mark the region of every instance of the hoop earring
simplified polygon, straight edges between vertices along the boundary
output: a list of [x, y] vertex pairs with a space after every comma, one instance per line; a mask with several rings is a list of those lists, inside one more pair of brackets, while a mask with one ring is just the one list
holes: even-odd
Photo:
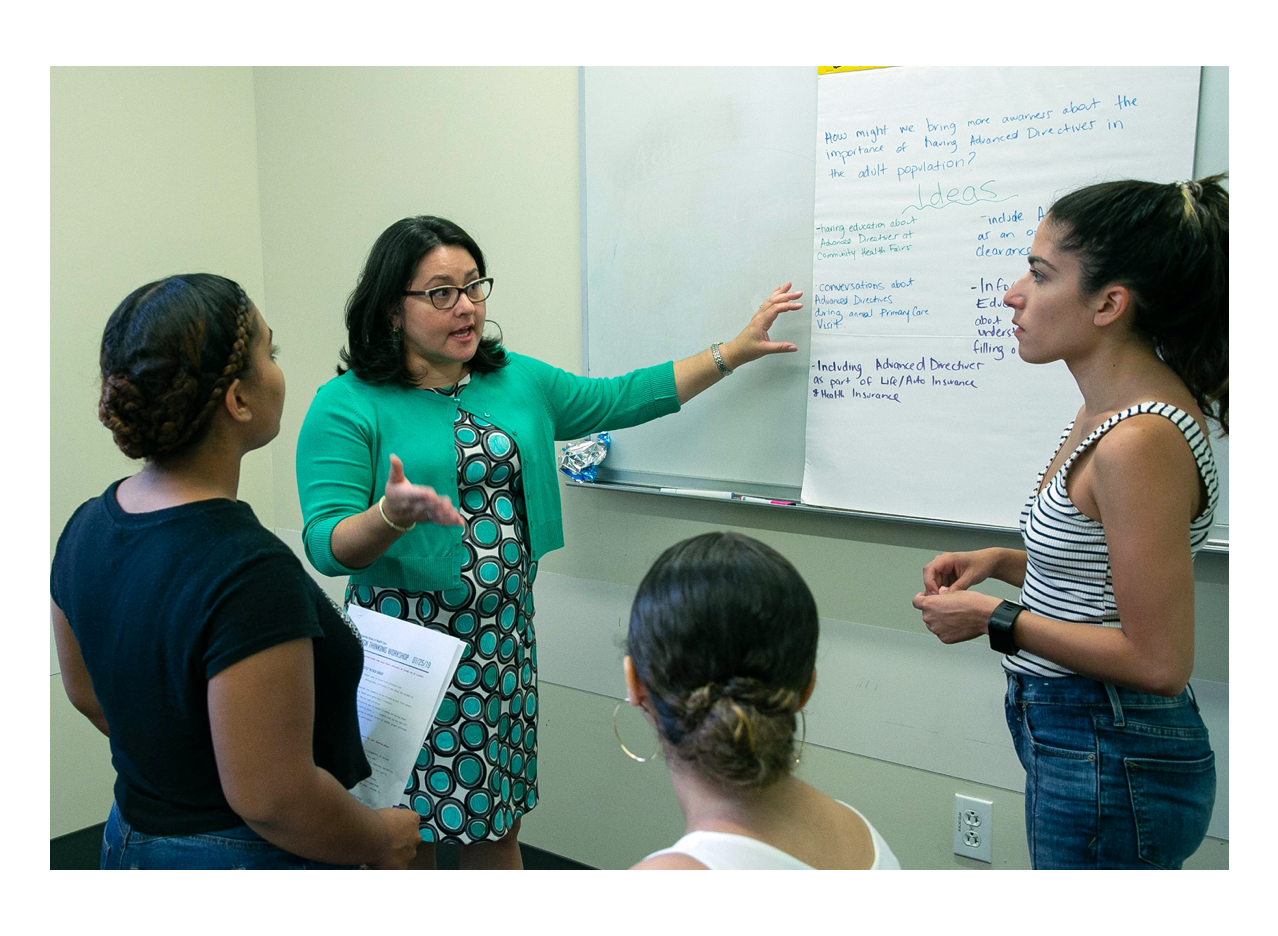
[[622, 751], [633, 760], [639, 763], [643, 763], [652, 760], [656, 755], [660, 747], [660, 739], [657, 740], [657, 745], [652, 754], [647, 757], [641, 757], [636, 755], [625, 745], [620, 736], [617, 723], [617, 717], [620, 709], [623, 703], [619, 701], [614, 709], [612, 718], [614, 733]]
[[800, 713], [802, 726], [801, 744], [799, 754], [795, 759], [793, 767], [797, 768], [800, 765], [806, 742], [806, 711], [801, 709]]

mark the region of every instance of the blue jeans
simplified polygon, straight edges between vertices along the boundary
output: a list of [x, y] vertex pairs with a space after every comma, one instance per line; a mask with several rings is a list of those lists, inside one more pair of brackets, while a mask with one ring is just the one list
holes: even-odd
[[1008, 674], [1006, 717], [1020, 761], [1026, 770], [1025, 817], [1031, 865], [1035, 868], [1179, 868], [1195, 852], [1206, 834], [1215, 799], [1216, 772], [1208, 735], [1190, 688], [1174, 698], [1146, 694], [1081, 677], [1039, 678]]
[[302, 858], [267, 842], [245, 825], [207, 833], [161, 836], [149, 835], [133, 829], [121, 816], [114, 802], [105, 827], [99, 869], [326, 869], [340, 867]]

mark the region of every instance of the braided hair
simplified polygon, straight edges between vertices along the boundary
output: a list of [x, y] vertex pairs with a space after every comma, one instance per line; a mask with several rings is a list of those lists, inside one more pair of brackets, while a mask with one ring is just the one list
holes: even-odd
[[652, 700], [659, 734], [668, 755], [694, 767], [701, 775], [727, 789], [763, 789], [787, 776], [793, 764], [796, 715], [814, 670], [819, 629], [816, 603], [802, 578], [787, 560], [758, 540], [734, 533], [708, 533], [667, 548], [644, 577], [632, 607], [627, 646], [637, 674]]
[[1058, 248], [1076, 255], [1082, 271], [1081, 288], [1089, 296], [1111, 282], [1127, 286], [1132, 296], [1135, 329], [1152, 340], [1157, 354], [1184, 382], [1204, 414], [1216, 420], [1226, 435], [1228, 426], [1228, 193], [1222, 184], [1228, 176], [1221, 174], [1194, 181], [1165, 184], [1132, 180], [1101, 183], [1067, 194], [1053, 204], [1046, 219], [1059, 227]]
[[113, 312], [105, 327], [100, 352], [102, 388], [98, 409], [99, 419], [112, 433], [116, 444], [127, 457], [161, 461], [201, 442], [212, 423], [211, 417], [234, 379], [247, 377], [254, 326], [249, 298], [238, 284], [221, 276], [197, 273], [169, 277], [135, 289]]

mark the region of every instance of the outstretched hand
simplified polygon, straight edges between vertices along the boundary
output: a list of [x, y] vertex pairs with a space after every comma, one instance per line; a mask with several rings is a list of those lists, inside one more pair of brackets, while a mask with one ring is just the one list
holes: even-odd
[[391, 453], [389, 474], [385, 489], [385, 499], [382, 506], [386, 519], [398, 526], [407, 527], [417, 522], [424, 522], [447, 526], [464, 526], [465, 522], [448, 497], [437, 494], [432, 487], [410, 483], [405, 476], [402, 461], [395, 455]]
[[733, 368], [770, 354], [798, 351], [797, 345], [790, 342], [775, 342], [770, 339], [769, 331], [778, 316], [783, 312], [796, 310], [802, 308], [802, 303], [795, 301], [803, 295], [800, 291], [790, 292], [791, 281], [775, 289], [763, 303], [740, 334], [721, 348], [726, 364]]

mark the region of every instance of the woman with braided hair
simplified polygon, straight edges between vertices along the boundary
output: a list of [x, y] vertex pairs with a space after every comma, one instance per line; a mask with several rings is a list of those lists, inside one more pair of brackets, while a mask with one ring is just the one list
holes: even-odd
[[[1218, 497], [1218, 476], [1208, 440], [1209, 419], [1228, 432], [1228, 195], [1221, 175], [1190, 182], [1113, 181], [1089, 186], [1059, 198], [1036, 229], [1027, 273], [1006, 292], [1021, 358], [1033, 364], [1064, 360], [1078, 384], [1084, 402], [1032, 489], [1020, 518], [1025, 550], [995, 548], [937, 556], [923, 568], [923, 590], [913, 599], [927, 627], [947, 644], [987, 635], [1008, 676], [1005, 715], [1026, 776], [1025, 817], [1031, 863], [1034, 868], [1178, 868], [1201, 845], [1212, 814], [1217, 777], [1208, 733], [1188, 683], [1194, 664], [1194, 556], [1209, 538]], [[969, 589], [990, 577], [1021, 588], [1018, 604]]]
[[664, 551], [642, 580], [632, 607], [624, 666], [630, 704], [640, 708], [656, 728], [688, 832], [673, 846], [648, 856], [635, 869], [758, 870], [773, 869], [897, 869], [901, 866], [881, 836], [858, 811], [794, 777], [796, 717], [814, 690], [819, 616], [810, 590], [791, 564], [765, 544], [737, 533], [709, 533], [683, 541]]
[[371, 773], [361, 745], [354, 697], [364, 662], [361, 641], [343, 612], [324, 595], [288, 548], [260, 525], [248, 504], [237, 500], [241, 458], [278, 435], [285, 384], [265, 320], [236, 283], [219, 276], [192, 273], [148, 284], [132, 292], [111, 315], [99, 353], [103, 386], [98, 413], [123, 453], [146, 464], [76, 510], [59, 539], [51, 577], [52, 618], [63, 683], [71, 701], [109, 740], [117, 781], [101, 854], [101, 868], [317, 868], [343, 866], [405, 867], [418, 842], [416, 817], [410, 810], [369, 810], [346, 791]]

